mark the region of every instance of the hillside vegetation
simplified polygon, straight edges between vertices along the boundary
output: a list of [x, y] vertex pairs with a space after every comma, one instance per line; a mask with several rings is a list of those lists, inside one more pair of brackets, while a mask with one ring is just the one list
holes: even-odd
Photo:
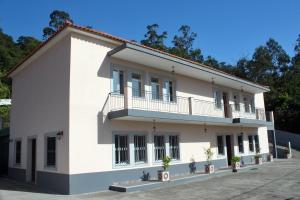
[[[200, 48], [194, 48], [194, 42], [197, 34], [191, 31], [191, 27], [187, 25], [182, 25], [172, 38], [172, 44], [168, 46], [165, 42], [168, 37], [167, 31], [159, 31], [159, 24], [153, 24], [146, 27], [146, 32], [140, 43], [144, 45], [164, 51], [222, 70], [226, 72], [261, 84], [270, 86], [271, 91], [265, 95], [266, 105], [266, 110], [273, 110], [274, 112], [276, 127], [278, 129], [294, 132], [300, 132], [300, 42], [300, 35], [295, 40], [294, 55], [289, 56], [279, 43], [271, 38], [264, 44], [256, 48], [251, 58], [241, 58], [236, 64], [232, 65], [221, 62], [210, 56], [204, 57]], [[33, 50], [42, 41], [30, 36], [21, 36], [15, 41], [0, 28], [0, 98], [10, 98], [11, 90], [11, 80], [5, 77], [8, 71]], [[72, 21], [70, 15], [63, 11], [54, 10], [50, 15], [49, 26], [44, 28], [42, 31], [43, 40], [45, 40], [53, 34], [67, 20]], [[5, 120], [4, 126], [9, 126], [9, 119], [8, 114], [11, 107], [3, 105], [0, 109], [0, 114]]]

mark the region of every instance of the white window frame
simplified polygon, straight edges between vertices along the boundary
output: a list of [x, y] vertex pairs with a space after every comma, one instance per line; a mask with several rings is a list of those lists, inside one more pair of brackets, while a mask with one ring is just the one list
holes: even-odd
[[[244, 154], [245, 152], [244, 137], [244, 135], [242, 134], [237, 134], [237, 141], [238, 153], [240, 154]], [[242, 150], [244, 151], [241, 151], [239, 140], [240, 136], [242, 140], [242, 144], [241, 142], [242, 146]]]
[[[163, 157], [167, 156], [168, 155], [167, 152], [167, 147], [166, 142], [167, 136], [163, 134], [154, 134], [153, 139], [153, 147], [154, 151], [153, 152], [154, 162], [162, 162]], [[157, 158], [156, 155], [156, 150], [157, 152], [155, 145], [155, 137], [163, 137], [163, 145], [165, 146], [159, 148], [163, 148], [163, 155], [161, 159], [155, 159]]]
[[[49, 134], [45, 134], [44, 141], [44, 168], [47, 169], [56, 170], [57, 166], [57, 162], [58, 158], [57, 160], [58, 152], [58, 144], [57, 140], [56, 133], [47, 133]], [[55, 138], [55, 165], [48, 165], [48, 150], [47, 152], [48, 146], [48, 138], [49, 138], [51, 137]]]
[[213, 89], [213, 96], [214, 104], [214, 108], [218, 110], [222, 110], [222, 103], [223, 105], [222, 98], [222, 91], [218, 89]]
[[[134, 163], [137, 164], [144, 164], [148, 162], [148, 149], [147, 149], [148, 147], [147, 142], [148, 144], [147, 136], [143, 134], [135, 134], [133, 135], [134, 145]], [[137, 155], [136, 152], [142, 150], [140, 149], [136, 149], [135, 143], [136, 145], [135, 137], [144, 137], [144, 141], [145, 147], [144, 146], [145, 150], [144, 148], [145, 153], [144, 157], [145, 157], [143, 161], [137, 161], [136, 159]]]
[[114, 143], [113, 141], [114, 146], [113, 144], [114, 149], [113, 154], [116, 155], [116, 154], [118, 150], [116, 148], [116, 136], [117, 138], [118, 136], [120, 141], [120, 137], [125, 137], [126, 137], [127, 151], [126, 149], [127, 155], [127, 160], [124, 162], [120, 163], [121, 157], [121, 155], [119, 155], [119, 162], [117, 162], [116, 157], [117, 156], [114, 156], [114, 164], [117, 166], [125, 166], [130, 164], [130, 146], [129, 135], [127, 134], [114, 134], [113, 139]]
[[[226, 151], [225, 153], [226, 148], [225, 139], [225, 135], [221, 134], [217, 134], [216, 136], [216, 140], [217, 152], [218, 157], [222, 157], [226, 155]], [[222, 137], [223, 149], [223, 154], [220, 154], [219, 152], [218, 137]]]
[[[181, 156], [180, 158], [180, 136], [177, 134], [170, 134], [169, 136], [168, 134], [169, 142], [169, 154], [170, 158], [174, 161], [176, 161], [180, 160]], [[177, 137], [178, 147], [178, 151], [177, 149], [178, 153], [178, 158], [173, 158], [171, 155], [172, 146], [171, 145], [170, 137]]]
[[[233, 92], [233, 96], [232, 97], [233, 101], [234, 109], [236, 112], [240, 112], [241, 108], [240, 103], [240, 94], [237, 92]], [[236, 100], [235, 98], [236, 95]]]
[[[22, 138], [16, 138], [14, 142], [14, 158], [13, 156], [14, 160], [14, 165], [17, 166], [21, 166], [22, 162], [22, 146], [23, 146], [22, 142]], [[19, 163], [15, 162], [17, 161], [17, 142], [20, 142], [21, 143], [20, 148], [20, 161]]]
[[[122, 168], [131, 168], [143, 166], [145, 165], [145, 166], [149, 165], [149, 159], [148, 155], [149, 149], [149, 139], [148, 132], [146, 131], [112, 131], [112, 168], [117, 168], [115, 169]], [[128, 143], [128, 163], [122, 164], [120, 164], [116, 163], [115, 146], [115, 135], [126, 136], [127, 136]], [[135, 151], [134, 136], [145, 136], [146, 142], [146, 161], [144, 162], [135, 162]]]

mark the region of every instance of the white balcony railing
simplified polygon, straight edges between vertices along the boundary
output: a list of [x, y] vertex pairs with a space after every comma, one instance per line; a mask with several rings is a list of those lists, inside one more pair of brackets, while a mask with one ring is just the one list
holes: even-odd
[[[125, 90], [123, 95], [117, 92], [110, 93], [108, 99], [108, 106], [109, 104], [108, 112], [126, 109], [134, 109], [152, 111], [172, 113], [184, 114], [204, 116], [217, 117], [240, 118], [255, 119], [262, 120], [266, 120], [265, 110], [261, 108], [256, 108], [255, 112], [251, 112], [251, 108], [248, 113], [245, 111], [244, 106], [239, 106], [239, 110], [235, 109], [234, 105], [228, 105], [226, 109], [224, 109], [224, 104], [216, 106], [215, 102], [201, 100], [193, 98], [176, 96], [172, 97], [165, 95], [160, 95], [154, 96], [151, 92], [147, 92], [143, 91], [139, 93], [135, 93], [135, 95], [129, 94]], [[226, 116], [224, 110], [227, 110]]]

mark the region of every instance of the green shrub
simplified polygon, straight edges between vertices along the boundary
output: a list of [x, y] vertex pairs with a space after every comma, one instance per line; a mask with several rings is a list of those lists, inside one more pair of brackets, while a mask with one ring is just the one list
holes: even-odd
[[163, 158], [162, 163], [163, 161], [163, 166], [162, 166], [165, 172], [169, 167], [169, 165], [171, 161], [171, 158], [168, 156], [167, 156]]
[[209, 149], [205, 149], [204, 152], [206, 156], [207, 164], [209, 165], [213, 163], [211, 161], [214, 154], [214, 153], [211, 148], [207, 148]]
[[240, 162], [241, 158], [237, 156], [233, 156], [235, 157], [232, 157], [231, 161], [234, 163]]

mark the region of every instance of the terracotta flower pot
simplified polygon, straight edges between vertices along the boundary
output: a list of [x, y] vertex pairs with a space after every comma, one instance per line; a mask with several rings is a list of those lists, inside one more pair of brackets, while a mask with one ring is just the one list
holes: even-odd
[[170, 180], [169, 171], [165, 171], [161, 170], [162, 171], [158, 171], [158, 180], [163, 182], [168, 181]]
[[240, 169], [240, 165], [241, 167], [240, 162], [233, 162], [232, 166], [233, 172], [237, 172], [237, 169]]
[[215, 169], [214, 171], [214, 165], [210, 164], [206, 164], [208, 165], [205, 165], [205, 173], [209, 174], [214, 173]]
[[257, 165], [261, 165], [262, 163], [262, 158], [261, 157], [257, 157], [255, 158], [255, 162]]

